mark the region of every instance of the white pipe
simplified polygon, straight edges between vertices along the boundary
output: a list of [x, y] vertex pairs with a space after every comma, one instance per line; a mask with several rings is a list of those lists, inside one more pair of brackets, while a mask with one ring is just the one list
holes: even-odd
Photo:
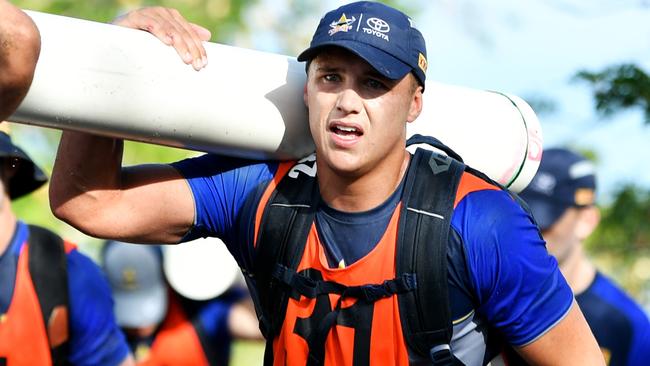
[[[11, 119], [18, 122], [61, 129], [77, 130], [157, 144], [246, 157], [284, 159], [301, 157], [313, 151], [302, 94], [305, 77], [304, 65], [291, 57], [211, 43], [205, 44], [210, 64], [199, 73], [182, 63], [174, 50], [164, 45], [148, 33], [111, 25], [32, 11], [27, 11], [41, 30], [42, 49], [32, 86], [26, 98]], [[541, 127], [532, 109], [522, 99], [502, 94], [427, 82], [423, 115], [408, 127], [408, 132], [433, 135], [455, 149], [467, 163], [516, 191], [523, 189], [535, 175], [541, 156]]]

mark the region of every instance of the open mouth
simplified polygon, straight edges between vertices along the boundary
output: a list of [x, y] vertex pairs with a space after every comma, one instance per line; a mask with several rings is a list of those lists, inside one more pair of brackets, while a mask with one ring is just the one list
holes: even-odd
[[340, 137], [349, 139], [358, 137], [362, 135], [363, 131], [357, 127], [338, 124], [334, 124], [330, 127], [330, 131]]

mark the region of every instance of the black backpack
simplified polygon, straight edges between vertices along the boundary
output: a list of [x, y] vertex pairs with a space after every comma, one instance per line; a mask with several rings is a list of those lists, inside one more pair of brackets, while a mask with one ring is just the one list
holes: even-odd
[[[44, 228], [29, 225], [29, 258], [28, 265], [33, 284], [41, 307], [43, 323], [46, 331], [53, 312], [58, 308], [64, 307], [69, 312], [68, 286], [67, 275], [67, 260], [63, 241], [59, 236]], [[69, 336], [64, 342], [51, 349], [52, 362], [53, 366], [67, 365]], [[66, 318], [66, 325], [69, 334], [69, 319]]]
[[[453, 333], [448, 296], [447, 267], [447, 241], [456, 193], [462, 173], [467, 170], [491, 183], [496, 184], [484, 175], [464, 165], [460, 156], [434, 138], [414, 135], [406, 145], [426, 143], [446, 152], [447, 156], [419, 148], [412, 158], [406, 177], [403, 194], [396, 255], [396, 278], [383, 283], [350, 287], [329, 281], [316, 280], [295, 271], [300, 261], [319, 200], [318, 184], [315, 178], [306, 174], [300, 174], [291, 179], [282, 179], [268, 201], [263, 214], [256, 250], [255, 273], [244, 273], [249, 283], [260, 323], [260, 328], [267, 341], [264, 364], [271, 365], [273, 360], [272, 342], [283, 324], [289, 296], [297, 300], [302, 296], [313, 298], [333, 293], [358, 299], [357, 303], [372, 304], [379, 299], [397, 294], [404, 338], [408, 346], [416, 353], [431, 360], [434, 365], [463, 365], [451, 352], [450, 343]], [[322, 365], [324, 361], [324, 343], [330, 328], [337, 322], [338, 317], [345, 319], [340, 299], [334, 310], [322, 318], [318, 327], [305, 335], [309, 348], [308, 365]], [[369, 346], [355, 339], [354, 365], [368, 365]], [[357, 323], [364, 323], [352, 316]], [[351, 322], [348, 326], [360, 326]]]

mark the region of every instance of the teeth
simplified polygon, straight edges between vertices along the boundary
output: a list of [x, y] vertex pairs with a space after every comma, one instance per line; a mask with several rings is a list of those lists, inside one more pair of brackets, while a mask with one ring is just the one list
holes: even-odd
[[337, 126], [337, 130], [338, 129], [345, 132], [356, 132], [356, 128], [351, 127], [347, 127]]

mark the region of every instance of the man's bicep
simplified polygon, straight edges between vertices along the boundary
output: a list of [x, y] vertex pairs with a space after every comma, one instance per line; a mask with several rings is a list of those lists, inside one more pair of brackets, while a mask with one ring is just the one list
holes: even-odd
[[545, 333], [531, 343], [517, 349], [521, 355], [529, 364], [542, 365], [604, 365], [605, 363], [601, 352], [576, 302], [574, 302], [567, 315]]
[[457, 228], [465, 240], [468, 264], [480, 311], [492, 326], [499, 329], [509, 343], [515, 345], [527, 344], [545, 332], [567, 313], [573, 299], [573, 294], [560, 273], [556, 262], [547, 252], [544, 244], [537, 230], [528, 217], [504, 192], [496, 191], [475, 192], [466, 198], [466, 202], [459, 205], [457, 211], [465, 217], [455, 222], [472, 223]]
[[125, 168], [122, 175], [123, 179], [121, 196], [113, 210], [112, 216], [114, 220], [119, 220], [123, 226], [123, 231], [115, 233], [124, 239], [139, 242], [164, 243], [178, 243], [192, 225], [194, 220], [194, 198], [187, 182], [177, 170], [168, 165], [143, 165], [131, 168]]

